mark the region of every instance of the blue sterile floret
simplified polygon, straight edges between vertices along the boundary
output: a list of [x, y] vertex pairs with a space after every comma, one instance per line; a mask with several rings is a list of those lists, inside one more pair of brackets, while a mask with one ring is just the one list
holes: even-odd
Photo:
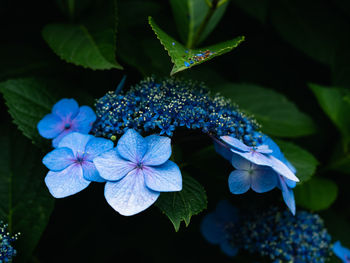
[[10, 236], [7, 229], [9, 225], [2, 223], [4, 222], [0, 221], [0, 263], [7, 262], [11, 262], [13, 257], [17, 254], [16, 250], [12, 247], [12, 242], [13, 242], [18, 239], [18, 233], [14, 236]]
[[162, 135], [172, 136], [177, 127], [185, 127], [189, 129], [197, 129], [201, 130], [205, 133], [215, 136], [230, 135], [243, 141], [248, 145], [253, 145], [257, 140], [261, 140], [261, 135], [255, 132], [259, 129], [259, 125], [252, 119], [248, 117], [238, 110], [237, 106], [233, 105], [230, 100], [223, 97], [217, 94], [212, 96], [204, 84], [190, 81], [184, 81], [170, 78], [159, 82], [155, 78], [151, 77], [142, 81], [137, 85], [133, 86], [128, 92], [120, 94], [113, 92], [109, 92], [103, 97], [96, 102], [96, 113], [98, 117], [92, 131], [97, 136], [102, 136], [108, 138], [124, 133], [126, 129], [131, 128], [141, 132], [158, 132]]

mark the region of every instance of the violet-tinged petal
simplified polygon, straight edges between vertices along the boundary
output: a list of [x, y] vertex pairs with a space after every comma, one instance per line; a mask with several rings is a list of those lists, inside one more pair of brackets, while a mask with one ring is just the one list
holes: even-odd
[[237, 154], [251, 162], [257, 165], [268, 166], [272, 167], [272, 162], [271, 164], [270, 158], [260, 153], [255, 151], [245, 152], [237, 151], [233, 149], [231, 149], [232, 152]]
[[74, 163], [75, 159], [74, 155], [71, 149], [67, 148], [59, 148], [52, 151], [45, 155], [43, 159], [43, 163], [49, 170], [58, 172], [66, 168], [70, 165]]
[[38, 131], [41, 136], [45, 138], [50, 139], [54, 138], [60, 134], [64, 129], [64, 124], [61, 118], [54, 114], [48, 114], [41, 120], [40, 120], [37, 126]]
[[269, 156], [270, 161], [272, 169], [276, 171], [279, 174], [285, 177], [290, 180], [297, 182], [299, 182], [299, 180], [289, 168], [282, 162], [276, 158], [272, 156]]
[[74, 118], [79, 112], [79, 106], [77, 102], [73, 99], [68, 99], [64, 98], [66, 99], [62, 99], [59, 101], [53, 106], [52, 113], [57, 115], [63, 119], [64, 120], [70, 120]]
[[116, 149], [111, 150], [103, 153], [97, 157], [93, 159], [93, 162], [101, 177], [109, 181], [115, 181], [119, 180], [125, 176], [130, 172], [136, 168], [135, 164], [129, 161], [122, 158], [118, 153]]
[[108, 151], [112, 149], [113, 149], [114, 145], [112, 141], [107, 139], [92, 137], [94, 138], [90, 139], [86, 145], [85, 150], [85, 156], [87, 160], [91, 161], [96, 157], [104, 152]]
[[50, 171], [45, 178], [45, 182], [51, 194], [56, 198], [61, 198], [69, 196], [77, 193], [81, 191], [87, 187], [91, 183], [83, 178], [83, 174], [82, 167], [78, 164], [72, 164], [65, 169], [59, 172], [54, 172]]
[[268, 168], [263, 168], [265, 169], [255, 169], [252, 174], [251, 177], [252, 182], [251, 183], [251, 189], [258, 193], [264, 193], [269, 191], [273, 189], [277, 186], [278, 180], [278, 175], [272, 169]]
[[251, 179], [250, 175], [248, 171], [238, 170], [234, 170], [236, 171], [231, 172], [228, 179], [229, 188], [231, 193], [236, 194], [242, 194], [246, 192], [250, 189], [251, 183]]
[[342, 246], [340, 241], [338, 241], [334, 243], [333, 247], [333, 251], [335, 255], [343, 261], [343, 263], [349, 263], [350, 261], [350, 250], [347, 248]]
[[104, 182], [107, 181], [100, 176], [98, 171], [93, 163], [89, 161], [84, 161], [82, 164], [83, 174], [83, 176], [86, 180], [90, 181], [99, 182]]
[[89, 133], [92, 127], [92, 126], [96, 119], [96, 115], [94, 111], [88, 106], [82, 106], [79, 108], [79, 112], [78, 114], [71, 122], [72, 126], [74, 129], [75, 130], [82, 133]]
[[151, 135], [144, 138], [144, 140], [148, 147], [146, 152], [144, 156], [143, 155], [142, 163], [145, 165], [151, 165], [151, 166], [164, 164], [170, 157], [172, 152], [171, 147], [171, 142], [170, 138], [163, 136], [155, 135]]
[[239, 151], [248, 152], [251, 150], [251, 147], [250, 147], [246, 145], [238, 139], [235, 138], [231, 136], [222, 136], [219, 138], [228, 144], [232, 147], [233, 147], [239, 150]]
[[125, 159], [130, 161], [134, 163], [138, 163], [141, 161], [145, 154], [147, 150], [147, 144], [142, 136], [134, 130], [132, 129], [128, 129], [124, 135], [120, 138], [116, 147], [119, 154]]
[[280, 186], [282, 193], [283, 199], [287, 206], [290, 210], [293, 215], [295, 215], [296, 211], [296, 208], [294, 195], [293, 190], [288, 187], [285, 182], [283, 177], [281, 176], [279, 176], [279, 180]]
[[160, 193], [153, 191], [146, 187], [143, 174], [140, 171], [140, 169], [135, 169], [122, 179], [116, 182], [107, 182], [105, 186], [105, 197], [110, 206], [122, 215], [126, 216], [130, 216], [138, 213], [146, 209], [154, 203], [158, 198]]
[[76, 157], [78, 157], [82, 158], [85, 153], [85, 149], [87, 144], [89, 140], [93, 138], [93, 136], [91, 135], [83, 134], [75, 132], [74, 132], [67, 135], [59, 142], [58, 146], [59, 148], [64, 147], [70, 148], [73, 152]]
[[234, 168], [241, 170], [251, 170], [253, 165], [255, 165], [251, 163], [251, 162], [237, 154], [231, 152], [232, 154], [231, 163]]
[[180, 170], [178, 166], [170, 160], [161, 165], [152, 167], [148, 166], [144, 166], [142, 170], [144, 174], [145, 178], [145, 182], [147, 187], [154, 191], [163, 192], [182, 191], [182, 178]]
[[70, 133], [72, 133], [72, 129], [64, 129], [62, 133], [60, 133], [57, 137], [52, 140], [52, 146], [55, 148], [57, 148], [60, 142], [64, 137]]

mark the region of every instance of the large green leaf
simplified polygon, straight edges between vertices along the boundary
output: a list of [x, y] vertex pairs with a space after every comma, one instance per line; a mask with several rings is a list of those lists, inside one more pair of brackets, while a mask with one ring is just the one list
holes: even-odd
[[229, 1], [194, 0], [172, 0], [170, 1], [180, 36], [182, 40], [188, 48], [192, 48], [204, 40], [214, 29], [222, 17], [228, 5]]
[[21, 79], [13, 79], [0, 83], [0, 91], [3, 95], [9, 112], [12, 117], [14, 122], [23, 133], [27, 137], [35, 142], [41, 142], [42, 140], [37, 130], [37, 123], [42, 119], [44, 115], [50, 113], [52, 105], [56, 102], [55, 96], [49, 90], [47, 82], [38, 79], [26, 78]]
[[21, 235], [15, 245], [17, 251], [16, 262], [25, 262], [30, 257], [44, 230], [48, 222], [54, 204], [54, 200], [49, 194], [45, 186], [44, 181], [45, 171], [41, 163], [39, 151], [24, 137], [14, 130], [1, 127], [0, 140], [0, 220], [8, 223], [9, 227], [9, 231], [12, 235], [20, 231]]
[[156, 203], [156, 204], [168, 217], [173, 224], [176, 231], [178, 231], [180, 227], [181, 221], [184, 221], [187, 227], [189, 225], [191, 217], [197, 214], [206, 209], [207, 205], [207, 200], [205, 191], [203, 187], [196, 180], [189, 176], [183, 173], [183, 188], [181, 192], [162, 193]]
[[231, 98], [233, 102], [237, 103], [246, 113], [254, 115], [255, 119], [262, 125], [262, 130], [266, 133], [274, 136], [283, 137], [297, 137], [311, 134], [315, 132], [315, 126], [313, 121], [310, 117], [299, 110], [294, 103], [290, 101], [283, 95], [272, 90], [255, 85], [247, 84], [237, 84], [229, 83], [224, 85], [219, 85], [213, 88], [214, 91], [219, 92], [226, 97]]
[[297, 171], [296, 175], [300, 180], [301, 184], [311, 179], [314, 174], [319, 163], [315, 157], [310, 153], [304, 149], [292, 143], [280, 140], [276, 140], [276, 142], [279, 146], [287, 159], [293, 164]]
[[67, 62], [95, 70], [114, 69], [112, 68], [122, 69], [122, 66], [115, 60], [116, 52], [116, 28], [117, 24], [116, 13], [116, 8], [115, 1], [106, 0], [101, 5], [102, 7], [93, 8], [94, 13], [84, 20], [79, 24], [50, 24], [45, 26], [42, 32], [43, 37], [48, 44], [59, 57]]
[[301, 206], [305, 208], [309, 209], [313, 211], [317, 211], [326, 209], [336, 200], [338, 193], [338, 188], [336, 184], [332, 181], [328, 179], [315, 176], [312, 179], [305, 183], [296, 187], [294, 191], [295, 195], [296, 203]]
[[[235, 38], [235, 39], [223, 42], [210, 46], [199, 49], [187, 49], [181, 44], [175, 40], [157, 26], [151, 17], [149, 17], [149, 23], [151, 26], [157, 37], [168, 53], [174, 65], [170, 75], [172, 75], [176, 73], [187, 69], [200, 64], [209, 60], [215, 57], [226, 53], [237, 47], [245, 38], [242, 36]], [[211, 52], [209, 56], [202, 60], [197, 62], [192, 58], [197, 54], [201, 52], [207, 51], [207, 50]], [[194, 63], [190, 64], [191, 58]]]

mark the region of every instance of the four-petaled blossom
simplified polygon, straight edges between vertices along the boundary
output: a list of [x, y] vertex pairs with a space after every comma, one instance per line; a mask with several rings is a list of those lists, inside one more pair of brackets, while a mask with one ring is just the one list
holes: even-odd
[[106, 152], [95, 158], [93, 161], [102, 178], [106, 179], [105, 192], [105, 197], [108, 203], [119, 213], [127, 216], [136, 214], [146, 209], [154, 203], [162, 192], [170, 192], [182, 190], [182, 177], [178, 166], [173, 162], [169, 160], [171, 153], [171, 149], [170, 138], [157, 135], [151, 135], [144, 138], [133, 129], [129, 129], [119, 140], [116, 148]]
[[91, 135], [83, 134], [74, 132], [65, 136], [58, 145], [58, 147], [46, 155], [43, 159], [44, 165], [50, 170], [45, 178], [45, 182], [51, 194], [57, 198], [63, 198], [77, 193], [84, 189], [89, 185], [91, 181], [104, 182], [104, 181], [100, 176], [93, 163], [93, 159], [102, 153], [113, 148], [113, 142], [103, 138], [97, 138]]
[[48, 114], [38, 123], [37, 127], [40, 135], [48, 139], [53, 139], [52, 143], [53, 147], [57, 147], [62, 138], [68, 134], [72, 132], [78, 132], [86, 134], [90, 132], [92, 126], [96, 119], [96, 116], [94, 112], [91, 108], [87, 106], [83, 106], [79, 107], [78, 103], [73, 99], [62, 99], [54, 105], [52, 109], [52, 113]]
[[343, 263], [350, 263], [350, 249], [346, 248], [341, 245], [340, 241], [338, 241], [334, 243], [333, 247], [333, 251], [335, 255], [343, 261]]

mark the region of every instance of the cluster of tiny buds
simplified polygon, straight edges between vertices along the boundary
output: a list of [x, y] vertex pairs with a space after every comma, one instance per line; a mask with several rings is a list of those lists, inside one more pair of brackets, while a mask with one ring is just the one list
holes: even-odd
[[13, 257], [16, 255], [16, 251], [12, 246], [12, 242], [16, 241], [21, 233], [14, 234], [16, 235], [11, 236], [7, 229], [8, 229], [8, 224], [4, 224], [0, 221], [0, 263], [3, 262], [11, 262]]

